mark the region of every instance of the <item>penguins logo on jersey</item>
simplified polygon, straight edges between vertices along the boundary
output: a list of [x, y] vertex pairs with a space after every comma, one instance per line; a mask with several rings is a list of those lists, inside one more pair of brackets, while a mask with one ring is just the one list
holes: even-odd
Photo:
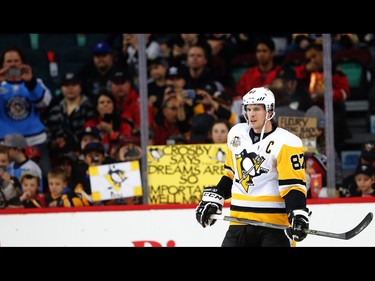
[[232, 139], [231, 144], [233, 147], [238, 147], [242, 144], [241, 143], [240, 137], [236, 136]]
[[23, 97], [21, 96], [13, 96], [7, 101], [6, 106], [6, 112], [10, 119], [17, 120], [23, 120], [27, 118], [31, 113], [31, 106], [29, 101]]
[[263, 173], [267, 173], [269, 170], [265, 168], [261, 167], [262, 163], [265, 161], [265, 157], [255, 154], [257, 153], [251, 152], [249, 153], [244, 149], [240, 154], [236, 155], [236, 160], [240, 179], [235, 180], [240, 183], [243, 187], [246, 192], [248, 192], [249, 187], [254, 185], [253, 181], [252, 179], [262, 174]]

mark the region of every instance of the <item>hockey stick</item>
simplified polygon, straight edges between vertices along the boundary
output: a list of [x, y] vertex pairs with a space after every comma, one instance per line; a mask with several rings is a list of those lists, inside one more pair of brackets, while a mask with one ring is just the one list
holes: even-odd
[[[310, 229], [306, 230], [307, 235], [308, 234], [327, 237], [348, 240], [359, 234], [363, 230], [369, 225], [373, 218], [373, 213], [369, 212], [364, 218], [357, 226], [350, 230], [346, 232], [342, 233], [335, 233], [317, 230]], [[213, 219], [220, 219], [220, 220], [236, 222], [253, 225], [260, 226], [277, 229], [285, 229], [289, 227], [282, 225], [263, 222], [253, 220], [238, 218], [222, 215], [213, 214], [210, 218]]]

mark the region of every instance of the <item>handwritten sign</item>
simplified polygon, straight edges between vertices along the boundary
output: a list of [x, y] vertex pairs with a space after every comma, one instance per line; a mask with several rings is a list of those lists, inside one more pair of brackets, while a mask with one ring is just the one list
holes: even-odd
[[192, 144], [184, 145], [179, 145], [153, 146], [148, 146], [148, 172], [149, 204], [176, 204], [199, 203], [202, 195], [203, 188], [206, 186], [216, 186], [223, 174], [226, 154], [226, 144]]
[[300, 137], [302, 141], [305, 148], [306, 152], [310, 152], [314, 153], [316, 149], [316, 138], [317, 118], [313, 117], [286, 116], [279, 116], [278, 121], [278, 126], [285, 129], [294, 134]]

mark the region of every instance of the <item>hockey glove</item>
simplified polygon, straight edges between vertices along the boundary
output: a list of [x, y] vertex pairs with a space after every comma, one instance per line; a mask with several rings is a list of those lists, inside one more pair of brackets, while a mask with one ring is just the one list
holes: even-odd
[[299, 209], [291, 211], [288, 215], [289, 223], [290, 221], [291, 226], [284, 230], [287, 237], [291, 240], [295, 240], [295, 241], [299, 242], [305, 239], [307, 235], [307, 231], [309, 228], [309, 215], [311, 214], [307, 208], [305, 209]]
[[224, 198], [223, 194], [220, 194], [219, 190], [215, 187], [204, 188], [203, 195], [201, 201], [195, 210], [196, 214], [196, 218], [199, 223], [204, 227], [213, 225], [216, 221], [216, 219], [209, 219], [212, 214], [222, 214], [222, 209], [224, 202]]

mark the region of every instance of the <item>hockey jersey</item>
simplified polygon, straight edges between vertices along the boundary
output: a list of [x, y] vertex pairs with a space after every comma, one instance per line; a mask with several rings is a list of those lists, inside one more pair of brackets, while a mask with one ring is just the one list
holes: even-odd
[[[305, 165], [304, 156], [305, 149], [300, 138], [286, 130], [278, 127], [260, 141], [254, 143], [249, 134], [250, 128], [246, 123], [238, 123], [232, 127], [228, 134], [227, 143], [227, 155], [225, 165], [225, 175], [233, 180], [230, 212], [230, 216], [289, 226], [289, 224], [286, 212], [284, 197], [290, 190], [299, 190], [306, 196], [307, 192], [306, 187]], [[231, 224], [239, 224], [232, 221]]]

